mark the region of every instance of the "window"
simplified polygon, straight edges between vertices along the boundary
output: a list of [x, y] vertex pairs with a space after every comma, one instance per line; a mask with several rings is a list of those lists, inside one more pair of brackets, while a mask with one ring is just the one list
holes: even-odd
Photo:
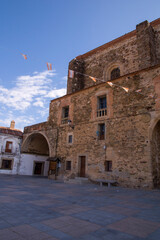
[[68, 138], [68, 143], [72, 143], [72, 139], [73, 141], [72, 136], [73, 135], [69, 135]]
[[104, 140], [105, 138], [105, 124], [103, 123], [101, 124], [99, 124], [98, 127], [98, 134], [99, 140]]
[[111, 80], [118, 78], [119, 76], [120, 78], [120, 69], [118, 68], [114, 68], [111, 72], [111, 78], [110, 76]]
[[68, 123], [69, 111], [69, 106], [65, 106], [67, 107], [63, 107], [62, 110], [62, 124], [64, 124]]
[[112, 171], [112, 161], [105, 161], [105, 171], [110, 172]]
[[5, 152], [11, 153], [12, 151], [12, 142], [8, 141], [6, 143]]
[[3, 161], [2, 159], [2, 164], [1, 169], [11, 170], [12, 168], [12, 160], [8, 160], [4, 159]]
[[107, 115], [107, 101], [106, 96], [101, 96], [99, 97], [98, 98], [98, 107], [97, 105], [98, 108], [97, 113], [97, 117], [101, 117]]
[[66, 170], [71, 170], [71, 161], [66, 161]]

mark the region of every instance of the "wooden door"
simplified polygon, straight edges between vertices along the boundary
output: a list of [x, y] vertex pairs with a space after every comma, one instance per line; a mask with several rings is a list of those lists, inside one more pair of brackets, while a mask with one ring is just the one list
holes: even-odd
[[85, 156], [81, 156], [80, 159], [80, 177], [85, 177], [85, 171], [86, 161], [86, 157]]
[[36, 162], [35, 165], [34, 171], [34, 175], [43, 175], [43, 163], [39, 162]]

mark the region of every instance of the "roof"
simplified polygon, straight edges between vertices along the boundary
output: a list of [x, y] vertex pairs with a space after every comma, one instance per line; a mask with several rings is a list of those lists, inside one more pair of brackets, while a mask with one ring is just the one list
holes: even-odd
[[11, 129], [7, 127], [0, 127], [0, 133], [5, 134], [13, 135], [14, 136], [18, 136], [22, 137], [23, 134], [22, 131], [21, 131], [17, 129]]
[[[134, 30], [126, 34], [121, 36], [121, 37], [115, 39], [100, 46], [92, 50], [87, 52], [84, 54], [77, 56], [76, 59], [78, 59], [78, 60], [86, 58], [98, 52], [103, 51], [103, 50], [108, 48], [109, 47], [122, 41], [132, 37], [136, 35], [136, 30]], [[160, 24], [160, 18], [159, 18], [155, 20], [151, 22], [150, 21], [150, 25], [153, 27], [159, 24]]]

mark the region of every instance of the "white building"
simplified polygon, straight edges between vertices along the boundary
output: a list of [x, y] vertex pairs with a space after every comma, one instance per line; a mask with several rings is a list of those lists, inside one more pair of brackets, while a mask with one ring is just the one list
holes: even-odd
[[14, 128], [15, 126], [15, 122], [13, 121], [11, 121], [11, 123], [10, 127], [0, 127], [0, 173], [7, 174], [18, 174], [20, 169], [20, 163], [21, 159], [20, 148], [22, 140], [22, 132], [19, 130]]

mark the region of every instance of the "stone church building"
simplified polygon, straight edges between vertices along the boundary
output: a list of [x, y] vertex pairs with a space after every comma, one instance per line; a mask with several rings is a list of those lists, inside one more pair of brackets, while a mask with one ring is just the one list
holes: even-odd
[[67, 93], [65, 96], [55, 99], [50, 102], [50, 108], [48, 121], [31, 126], [25, 127], [23, 136], [22, 153], [25, 162], [30, 161], [31, 170], [30, 174], [50, 175], [55, 174], [55, 163], [57, 159], [59, 173], [56, 174], [64, 178], [87, 177], [92, 180], [99, 179], [116, 180], [121, 186], [138, 187], [160, 187], [160, 18], [150, 23], [145, 21], [137, 25], [135, 30], [73, 59], [69, 64], [69, 72], [75, 73], [73, 77], [68, 74]]

